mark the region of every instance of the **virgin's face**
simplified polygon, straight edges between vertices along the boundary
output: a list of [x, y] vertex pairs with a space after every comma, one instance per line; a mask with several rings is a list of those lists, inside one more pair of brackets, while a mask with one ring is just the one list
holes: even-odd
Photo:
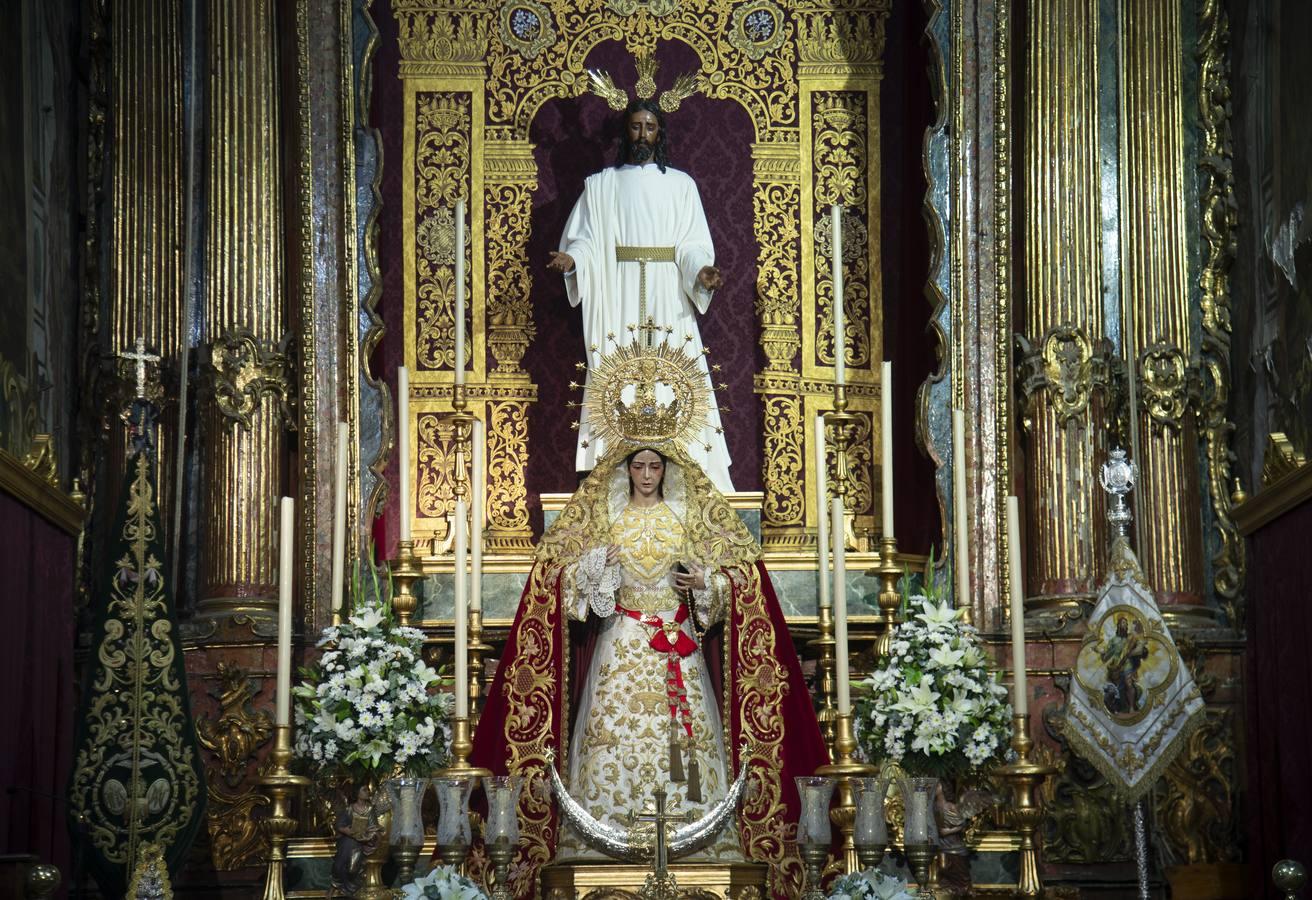
[[636, 454], [629, 464], [629, 475], [633, 485], [634, 494], [644, 499], [649, 499], [657, 496], [664, 472], [664, 463], [658, 454], [650, 450], [643, 450]]

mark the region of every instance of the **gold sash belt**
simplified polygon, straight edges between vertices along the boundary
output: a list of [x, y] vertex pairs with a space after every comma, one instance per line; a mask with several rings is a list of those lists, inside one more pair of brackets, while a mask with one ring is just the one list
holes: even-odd
[[650, 247], [617, 245], [615, 249], [617, 262], [676, 262], [675, 247]]

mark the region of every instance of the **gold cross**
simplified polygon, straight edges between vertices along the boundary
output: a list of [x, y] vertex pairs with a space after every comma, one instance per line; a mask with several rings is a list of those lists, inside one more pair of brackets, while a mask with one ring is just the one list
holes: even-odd
[[135, 352], [122, 352], [118, 354], [120, 358], [135, 362], [136, 394], [136, 399], [145, 399], [145, 367], [147, 362], [160, 362], [161, 356], [156, 354], [146, 354], [145, 349], [145, 342], [143, 337], [137, 336], [135, 343]]
[[648, 348], [653, 347], [653, 337], [655, 333], [661, 330], [655, 323], [653, 318], [648, 316], [643, 324], [639, 326], [638, 331], [643, 332], [646, 339], [645, 343]]

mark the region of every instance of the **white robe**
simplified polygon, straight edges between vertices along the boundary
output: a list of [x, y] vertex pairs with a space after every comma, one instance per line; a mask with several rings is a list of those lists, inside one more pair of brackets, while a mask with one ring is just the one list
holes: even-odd
[[[712, 294], [699, 285], [696, 274], [705, 266], [714, 264], [714, 250], [696, 184], [685, 172], [668, 167], [663, 174], [655, 164], [606, 169], [586, 179], [584, 190], [568, 220], [559, 247], [574, 259], [576, 269], [564, 277], [570, 306], [582, 305], [584, 339], [590, 368], [608, 351], [607, 335], [612, 333], [621, 345], [629, 341], [628, 325], [639, 325], [639, 262], [616, 262], [615, 246], [675, 247], [676, 263], [654, 262], [646, 263], [646, 313], [659, 327], [672, 326], [671, 342], [676, 345], [691, 336], [684, 348], [696, 357], [714, 396], [696, 317], [707, 310]], [[717, 432], [721, 422], [715, 399], [700, 440], [686, 448], [722, 493], [734, 491], [729, 472], [731, 462], [722, 433]], [[606, 448], [588, 427], [586, 408], [580, 418], [576, 468], [580, 471], [591, 470]]]

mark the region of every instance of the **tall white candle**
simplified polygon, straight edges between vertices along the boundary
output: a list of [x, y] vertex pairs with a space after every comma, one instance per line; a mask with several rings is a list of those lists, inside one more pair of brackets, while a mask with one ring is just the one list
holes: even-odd
[[476, 418], [473, 423], [473, 442], [472, 489], [473, 505], [471, 519], [471, 551], [472, 555], [469, 600], [470, 611], [481, 611], [481, 591], [483, 540], [486, 500], [485, 454], [486, 437], [484, 421]]
[[834, 566], [834, 598], [833, 602], [836, 664], [837, 704], [839, 714], [850, 714], [849, 664], [844, 527], [844, 507], [841, 498], [834, 498], [831, 502], [831, 526]]
[[954, 571], [956, 577], [957, 607], [970, 607], [969, 551], [968, 546], [966, 457], [965, 442], [965, 419], [963, 410], [954, 409], [952, 414], [953, 430], [953, 492], [955, 548], [954, 555]]
[[334, 494], [331, 599], [331, 610], [333, 614], [340, 614], [344, 620], [347, 616], [347, 611], [343, 609], [343, 601], [345, 578], [345, 532], [349, 430], [346, 422], [339, 422], [337, 430], [336, 462], [334, 476], [335, 487]]
[[1025, 637], [1023, 599], [1024, 594], [1020, 544], [1018, 501], [1015, 496], [1008, 496], [1007, 501], [1007, 536], [1011, 591], [1010, 606], [1012, 653], [1014, 676], [1013, 707], [1016, 714], [1025, 715], [1028, 710]]
[[457, 201], [455, 216], [456, 224], [455, 277], [455, 350], [454, 370], [456, 384], [465, 384], [465, 245], [464, 239], [465, 227], [465, 204], [463, 198]]
[[819, 607], [824, 608], [831, 607], [829, 572], [829, 512], [827, 478], [827, 462], [824, 415], [816, 416], [815, 425], [815, 451], [818, 534], [818, 561]]
[[880, 387], [881, 405], [881, 464], [882, 486], [882, 532], [885, 539], [895, 536], [894, 524], [892, 402], [892, 374], [891, 361], [882, 362]]
[[466, 571], [467, 547], [467, 510], [465, 501], [461, 498], [455, 504], [454, 567], [454, 634], [455, 638], [454, 669], [455, 713], [456, 717], [466, 717], [468, 713], [468, 677], [467, 673], [468, 639], [468, 613]]
[[411, 476], [410, 469], [410, 440], [409, 387], [408, 370], [404, 365], [397, 370], [399, 467], [398, 480], [398, 497], [400, 528], [400, 540], [412, 540], [411, 527], [412, 523], [410, 499]]
[[846, 345], [843, 272], [842, 224], [842, 205], [834, 204], [831, 208], [832, 232], [832, 263], [835, 375], [835, 382], [839, 385], [845, 385], [845, 353]]
[[276, 725], [283, 726], [290, 724], [292, 607], [294, 571], [293, 552], [294, 502], [292, 498], [282, 497], [280, 503], [279, 553], [279, 591], [277, 647], [276, 698]]

